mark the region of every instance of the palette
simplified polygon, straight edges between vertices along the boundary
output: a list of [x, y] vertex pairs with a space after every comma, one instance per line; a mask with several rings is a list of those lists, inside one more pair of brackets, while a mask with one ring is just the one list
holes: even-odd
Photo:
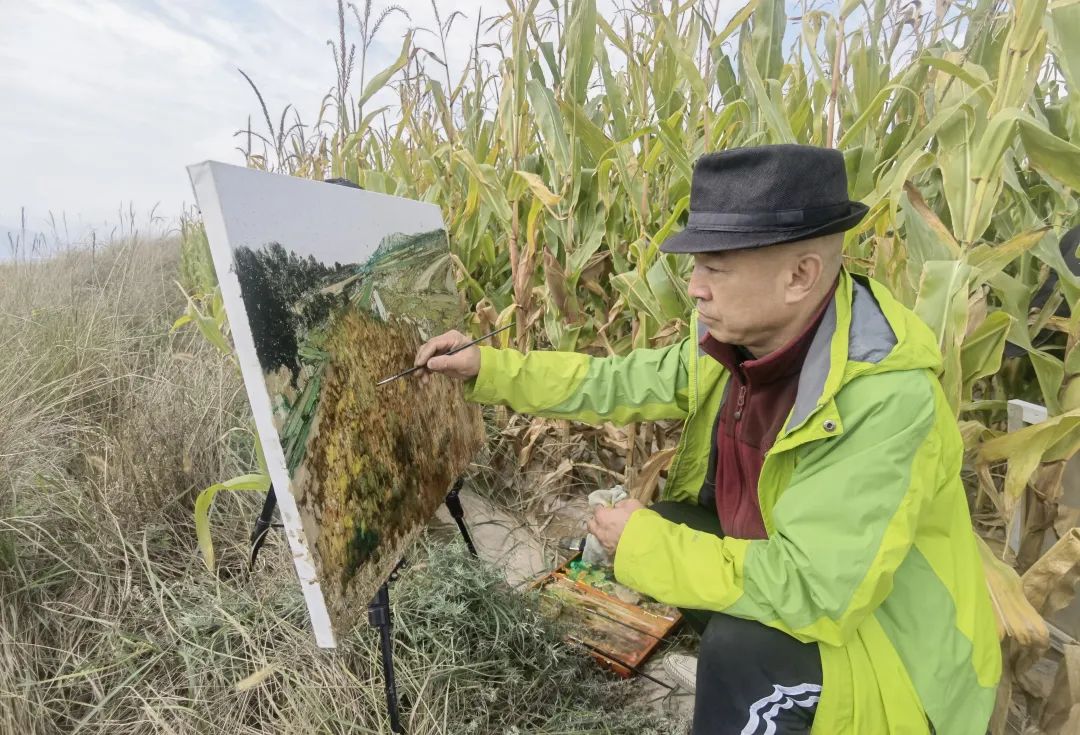
[[616, 595], [574, 578], [577, 574], [571, 567], [575, 557], [537, 581], [533, 586], [541, 595], [541, 608], [544, 615], [561, 627], [567, 641], [586, 647], [599, 665], [624, 678], [630, 678], [659, 646], [662, 640], [678, 626], [683, 618], [676, 608], [650, 602], [631, 603], [619, 599]]

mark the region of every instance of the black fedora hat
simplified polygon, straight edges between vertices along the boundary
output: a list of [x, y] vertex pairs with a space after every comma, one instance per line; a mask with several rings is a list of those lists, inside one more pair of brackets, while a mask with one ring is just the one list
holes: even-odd
[[660, 250], [670, 253], [698, 253], [753, 248], [801, 240], [845, 231], [855, 226], [867, 213], [867, 205], [848, 199], [847, 180], [842, 153], [836, 150], [804, 145], [781, 144], [731, 149], [702, 156], [696, 161], [691, 183], [690, 212], [686, 228], [662, 242]]

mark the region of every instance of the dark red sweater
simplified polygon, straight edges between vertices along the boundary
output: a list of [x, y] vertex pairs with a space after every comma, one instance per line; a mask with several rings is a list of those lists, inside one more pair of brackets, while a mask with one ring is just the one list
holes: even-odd
[[800, 373], [811, 343], [827, 307], [833, 296], [831, 291], [804, 332], [783, 347], [761, 359], [756, 359], [742, 347], [718, 342], [708, 334], [701, 342], [702, 349], [726, 367], [731, 373], [727, 396], [720, 409], [715, 440], [717, 449], [715, 503], [724, 535], [746, 539], [765, 539], [767, 535], [760, 508], [757, 490], [759, 477], [766, 452], [771, 448], [795, 401]]

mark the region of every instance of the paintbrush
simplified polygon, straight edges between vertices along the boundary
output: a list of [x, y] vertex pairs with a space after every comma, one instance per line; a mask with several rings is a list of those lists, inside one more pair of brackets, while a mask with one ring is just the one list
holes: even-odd
[[[457, 353], [480, 342], [506, 330], [510, 328], [513, 324], [508, 324], [503, 327], [497, 329], [441, 355], [435, 356], [449, 356]], [[375, 385], [378, 386], [388, 383], [405, 376], [425, 367], [426, 365], [417, 365], [401, 372], [378, 381]]]

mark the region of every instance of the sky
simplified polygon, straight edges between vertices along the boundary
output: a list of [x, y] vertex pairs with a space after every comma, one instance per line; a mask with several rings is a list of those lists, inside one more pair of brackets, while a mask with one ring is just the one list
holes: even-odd
[[[6, 247], [7, 230], [18, 229], [24, 207], [28, 228], [53, 238], [50, 211], [55, 216], [61, 242], [79, 242], [91, 229], [104, 238], [133, 212], [135, 225], [145, 231], [153, 211], [167, 227], [193, 199], [184, 166], [208, 159], [243, 164], [234, 133], [252, 116], [255, 129], [264, 129], [255, 96], [236, 69], [243, 69], [258, 85], [274, 117], [288, 104], [296, 105], [305, 121], [312, 121], [336, 77], [328, 40], [337, 35], [337, 9], [335, 0], [0, 0], [0, 251]], [[430, 0], [396, 0], [411, 16], [393, 14], [383, 26], [369, 54], [368, 75], [396, 59], [408, 27], [435, 28]], [[485, 17], [505, 10], [505, 0], [440, 0], [440, 7], [457, 9], [467, 16], [453, 27], [459, 42], [448, 51], [451, 70], [464, 68], [478, 12]], [[617, 0], [599, 0], [600, 12], [611, 15]], [[358, 40], [354, 18], [346, 14], [350, 40]], [[420, 35], [419, 42], [435, 49], [434, 35]], [[742, 0], [720, 0], [733, 13]]]
[[[25, 206], [28, 229], [51, 233], [48, 214], [66, 215], [69, 238], [78, 240], [90, 227], [105, 235], [120, 221], [119, 211], [135, 212], [136, 225], [145, 226], [152, 210], [170, 220], [193, 201], [184, 166], [207, 159], [243, 163], [234, 134], [252, 114], [258, 130], [261, 116], [255, 97], [236, 68], [246, 71], [259, 87], [273, 116], [290, 102], [299, 108], [302, 118], [313, 119], [336, 76], [328, 40], [337, 35], [337, 8], [331, 0], [0, 0], [0, 221], [0, 244], [6, 244], [5, 229], [17, 229]], [[369, 54], [369, 75], [395, 58], [411, 21], [397, 14], [386, 22]], [[397, 0], [410, 12], [412, 25], [435, 27], [429, 1]], [[475, 20], [479, 0], [455, 0], [453, 5]], [[462, 64], [468, 52], [468, 44], [450, 53]], [[349, 14], [347, 24], [355, 40], [355, 20]]]

